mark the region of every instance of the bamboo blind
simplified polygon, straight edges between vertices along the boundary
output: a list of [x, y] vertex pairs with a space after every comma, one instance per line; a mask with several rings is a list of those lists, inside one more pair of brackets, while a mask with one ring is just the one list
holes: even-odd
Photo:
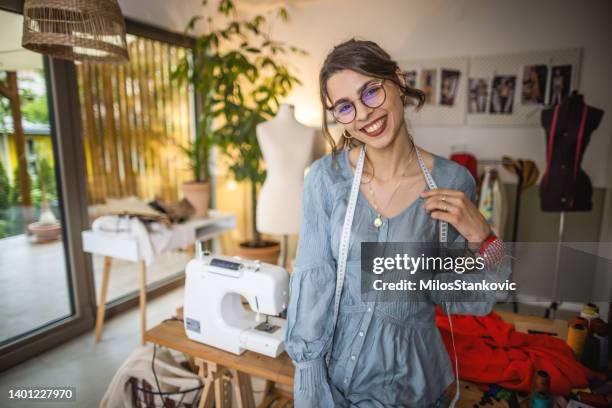
[[77, 65], [77, 74], [79, 83], [88, 184], [89, 205], [103, 203], [106, 199], [133, 195], [145, 200], [157, 197], [171, 201], [179, 199], [180, 188], [183, 182], [192, 179], [188, 160], [178, 146], [187, 144], [192, 137], [193, 129], [192, 119], [194, 110], [189, 85], [185, 80], [181, 85], [170, 77], [178, 62], [191, 51], [185, 48], [130, 35], [128, 42], [130, 62], [124, 65], [84, 63]]

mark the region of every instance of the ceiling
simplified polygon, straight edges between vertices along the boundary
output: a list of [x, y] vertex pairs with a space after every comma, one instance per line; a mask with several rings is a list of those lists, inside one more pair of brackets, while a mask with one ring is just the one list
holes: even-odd
[[0, 42], [0, 70], [4, 70], [11, 71], [16, 70], [39, 69], [43, 69], [43, 63], [41, 55], [27, 50], [21, 47], [22, 25], [23, 17], [19, 14], [4, 11], [0, 10], [0, 25], [1, 29]]

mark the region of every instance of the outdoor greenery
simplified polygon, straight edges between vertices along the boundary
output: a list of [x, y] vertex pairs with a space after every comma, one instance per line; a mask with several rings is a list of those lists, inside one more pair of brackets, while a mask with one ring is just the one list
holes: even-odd
[[[19, 183], [10, 183], [6, 173], [6, 168], [0, 159], [0, 238], [22, 233], [24, 229], [21, 211], [21, 197]], [[32, 204], [35, 208], [40, 209], [42, 203], [46, 198], [57, 215], [58, 197], [54, 172], [47, 159], [43, 158], [37, 162], [37, 169], [33, 177], [29, 176], [31, 180], [31, 192]], [[13, 181], [18, 179], [18, 168], [14, 169]]]
[[[13, 169], [12, 184], [8, 177], [8, 172], [11, 171], [0, 158], [0, 238], [22, 233], [24, 228], [21, 211], [22, 199], [19, 183], [19, 165]], [[46, 199], [52, 207], [56, 207], [58, 198], [53, 167], [40, 151], [35, 151], [36, 160], [33, 174], [28, 173], [31, 183], [31, 193], [32, 205], [36, 208], [40, 208], [41, 203]], [[41, 77], [35, 80], [33, 76], [19, 77], [19, 85], [22, 119], [34, 124], [48, 124], [48, 113], [46, 95], [35, 92], [33, 82], [37, 80], [44, 80], [40, 71], [33, 74]], [[0, 133], [7, 133], [6, 118], [11, 118], [11, 111], [8, 99], [0, 97]], [[0, 82], [3, 78], [4, 72], [0, 72]]]
[[[23, 120], [33, 123], [40, 124], [48, 124], [49, 122], [46, 93], [38, 93], [33, 90], [34, 78], [30, 77], [19, 77], [19, 90], [21, 105], [21, 112]], [[6, 131], [5, 126], [5, 119], [11, 116], [10, 104], [8, 99], [0, 97], [0, 132]], [[37, 80], [44, 81], [44, 77], [42, 71], [34, 71], [33, 75], [41, 77]], [[0, 71], [0, 82], [4, 80], [6, 75], [6, 71]]]
[[[179, 80], [188, 80], [193, 84], [198, 96], [199, 119], [196, 141], [185, 149], [194, 165], [194, 174], [198, 180], [208, 180], [208, 159], [211, 146], [217, 145], [230, 161], [230, 170], [237, 181], [247, 180], [251, 184], [253, 220], [253, 239], [250, 246], [260, 246], [264, 244], [257, 230], [255, 215], [258, 186], [262, 184], [266, 176], [262, 161], [262, 156], [256, 135], [256, 126], [272, 118], [278, 110], [280, 99], [288, 94], [292, 87], [300, 82], [291, 72], [284, 60], [292, 54], [306, 54], [303, 50], [272, 40], [265, 29], [268, 23], [265, 16], [259, 15], [247, 20], [237, 18], [234, 2], [230, 0], [221, 0], [217, 7], [218, 19], [210, 15], [206, 20], [207, 31], [196, 39], [194, 57], [184, 59], [173, 74]], [[196, 16], [187, 24], [186, 33], [192, 33], [202, 16]], [[286, 9], [279, 8], [276, 15], [284, 23], [290, 18]], [[226, 21], [222, 28], [216, 28], [212, 22]]]

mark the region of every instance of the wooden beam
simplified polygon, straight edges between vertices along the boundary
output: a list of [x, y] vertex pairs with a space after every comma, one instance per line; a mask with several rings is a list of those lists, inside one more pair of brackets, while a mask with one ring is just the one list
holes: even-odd
[[30, 209], [32, 206], [30, 180], [28, 176], [28, 172], [25, 141], [25, 137], [22, 125], [21, 107], [17, 79], [17, 73], [14, 71], [7, 71], [6, 81], [2, 91], [3, 95], [9, 99], [10, 103], [17, 153], [19, 170], [18, 179], [20, 190], [22, 205], [24, 211], [24, 222], [31, 222], [31, 216]]

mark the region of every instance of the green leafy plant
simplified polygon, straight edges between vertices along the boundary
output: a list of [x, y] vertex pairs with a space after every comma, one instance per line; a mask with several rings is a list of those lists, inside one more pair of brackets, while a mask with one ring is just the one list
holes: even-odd
[[[233, 0], [221, 0], [218, 4], [216, 11], [225, 23], [222, 28], [214, 28], [212, 16], [206, 19], [207, 31], [196, 38], [194, 58], [184, 58], [174, 73], [175, 77], [189, 80], [193, 84], [199, 99], [199, 120], [196, 141], [185, 151], [191, 157], [196, 154], [201, 163], [208, 163], [208, 150], [213, 145], [217, 145], [230, 161], [230, 169], [236, 181], [248, 181], [251, 186], [251, 205], [253, 213], [253, 239], [248, 245], [256, 247], [265, 245], [257, 229], [255, 217], [258, 187], [263, 183], [266, 175], [256, 134], [257, 125], [272, 118], [278, 110], [280, 99], [286, 96], [294, 86], [301, 83], [291, 72], [284, 59], [293, 54], [307, 54], [302, 49], [271, 39], [266, 30], [267, 18], [261, 14], [247, 20], [238, 19]], [[286, 9], [279, 8], [276, 17], [287, 23], [289, 16]], [[186, 32], [191, 33], [202, 16], [195, 16], [188, 24]]]
[[39, 158], [36, 163], [36, 178], [33, 184], [32, 191], [36, 190], [36, 197], [32, 200], [36, 205], [48, 201], [57, 200], [57, 193], [54, 172], [52, 167], [47, 159], [38, 155]]
[[8, 209], [10, 205], [9, 194], [10, 196], [10, 183], [2, 160], [0, 160], [0, 211]]

